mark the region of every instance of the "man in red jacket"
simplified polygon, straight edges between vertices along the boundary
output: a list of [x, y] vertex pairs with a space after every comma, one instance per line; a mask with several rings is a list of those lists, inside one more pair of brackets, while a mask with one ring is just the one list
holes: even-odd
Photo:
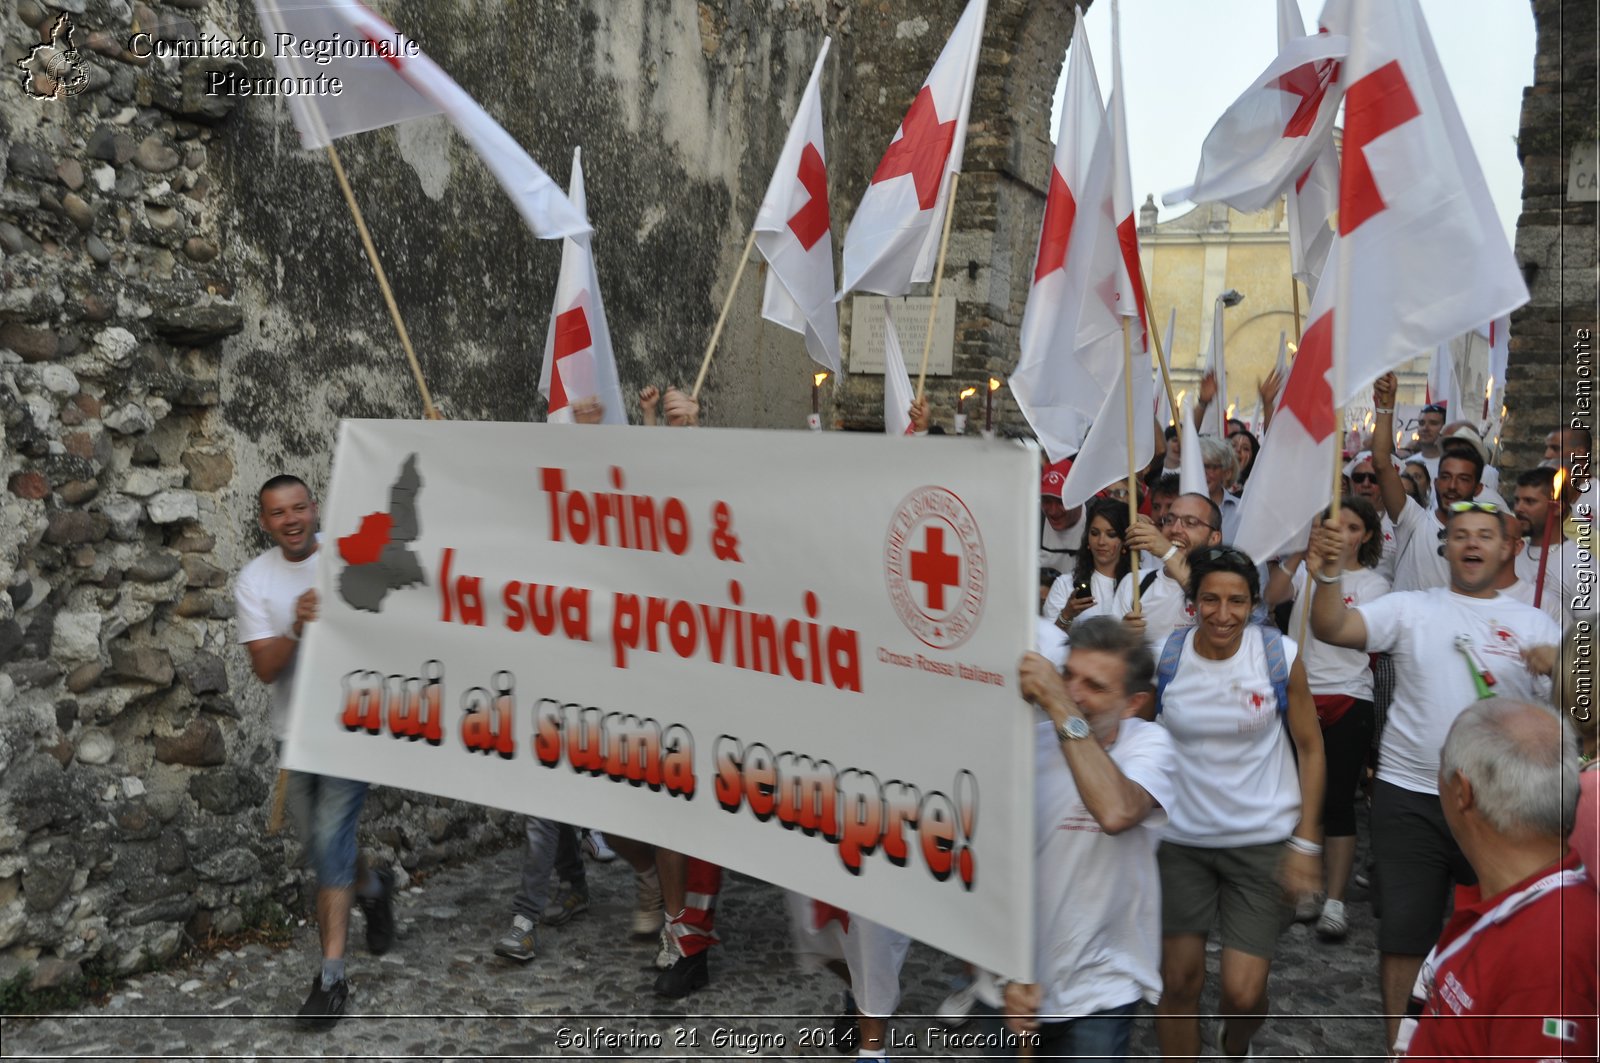
[[1600, 908], [1594, 882], [1568, 844], [1579, 791], [1577, 746], [1569, 724], [1548, 707], [1498, 697], [1475, 703], [1455, 720], [1441, 754], [1440, 795], [1446, 822], [1479, 879], [1476, 887], [1458, 887], [1454, 914], [1424, 963], [1394, 1047], [1397, 1055], [1421, 1058], [1525, 1060], [1592, 1059], [1596, 1058], [1597, 968], [1597, 914]]

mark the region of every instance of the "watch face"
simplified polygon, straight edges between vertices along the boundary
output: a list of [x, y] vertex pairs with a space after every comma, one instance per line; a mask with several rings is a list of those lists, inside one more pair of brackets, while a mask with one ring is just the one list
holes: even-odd
[[1057, 730], [1064, 736], [1075, 739], [1081, 739], [1089, 736], [1091, 731], [1087, 721], [1080, 717], [1071, 717]]

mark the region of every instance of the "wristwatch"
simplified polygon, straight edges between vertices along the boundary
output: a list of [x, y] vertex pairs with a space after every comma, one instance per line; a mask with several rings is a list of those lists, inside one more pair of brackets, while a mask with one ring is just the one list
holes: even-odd
[[1072, 716], [1062, 723], [1056, 724], [1056, 732], [1059, 740], [1064, 741], [1085, 739], [1090, 736], [1091, 730], [1086, 720], [1080, 716]]

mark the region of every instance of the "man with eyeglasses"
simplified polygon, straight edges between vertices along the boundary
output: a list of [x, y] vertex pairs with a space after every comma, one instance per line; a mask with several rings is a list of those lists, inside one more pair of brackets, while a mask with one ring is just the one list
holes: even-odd
[[[1128, 528], [1125, 539], [1128, 548], [1140, 550], [1146, 559], [1144, 571], [1130, 573], [1120, 581], [1110, 616], [1121, 616], [1137, 629], [1142, 626], [1144, 638], [1154, 652], [1159, 652], [1172, 630], [1194, 626], [1194, 607], [1188, 602], [1185, 588], [1188, 576], [1187, 552], [1194, 547], [1218, 545], [1221, 541], [1221, 514], [1215, 502], [1201, 494], [1179, 494], [1163, 517], [1159, 528], [1144, 516]], [[1132, 614], [1133, 580], [1140, 580], [1140, 614]]]
[[1443, 553], [1449, 581], [1446, 586], [1395, 592], [1351, 609], [1343, 603], [1339, 560], [1345, 543], [1336, 521], [1324, 521], [1313, 533], [1309, 561], [1316, 584], [1310, 624], [1317, 640], [1368, 653], [1390, 652], [1394, 656], [1396, 684], [1381, 744], [1371, 815], [1374, 907], [1379, 917], [1380, 980], [1390, 1044], [1423, 959], [1440, 934], [1450, 883], [1472, 884], [1474, 874], [1451, 835], [1439, 803], [1437, 766], [1441, 749], [1454, 718], [1479, 698], [1497, 696], [1540, 701], [1548, 697], [1549, 682], [1535, 673], [1533, 660], [1552, 654], [1562, 631], [1546, 614], [1497, 590], [1504, 569], [1512, 564], [1512, 544], [1498, 506], [1461, 499], [1447, 507]]
[[[1394, 525], [1397, 545], [1393, 587], [1397, 591], [1423, 590], [1448, 586], [1450, 577], [1440, 544], [1451, 505], [1474, 499], [1482, 489], [1483, 458], [1469, 447], [1455, 448], [1438, 459], [1433, 472], [1435, 508], [1430, 510], [1410, 499], [1392, 462], [1393, 418], [1398, 379], [1392, 372], [1377, 379], [1374, 386], [1375, 422], [1372, 445], [1372, 461], [1383, 505]], [[1443, 414], [1438, 415], [1438, 425], [1432, 435], [1434, 452], [1439, 453], [1437, 427], [1443, 427]]]

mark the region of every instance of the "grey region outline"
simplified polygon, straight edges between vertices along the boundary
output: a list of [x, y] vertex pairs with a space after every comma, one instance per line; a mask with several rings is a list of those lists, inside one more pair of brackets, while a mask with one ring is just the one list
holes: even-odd
[[339, 594], [354, 609], [377, 613], [389, 591], [426, 584], [426, 578], [419, 559], [406, 545], [419, 537], [419, 523], [416, 511], [416, 500], [422, 481], [416, 469], [417, 454], [413, 453], [407, 457], [397, 478], [390, 488], [388, 513], [392, 521], [389, 540], [376, 561], [361, 565], [347, 565], [340, 575]]

